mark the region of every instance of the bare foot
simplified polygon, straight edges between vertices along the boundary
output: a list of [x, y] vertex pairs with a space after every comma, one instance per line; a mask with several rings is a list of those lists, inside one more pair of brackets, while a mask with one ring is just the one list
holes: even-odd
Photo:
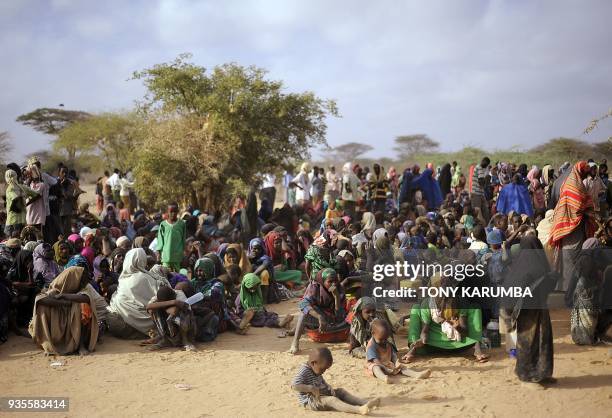
[[367, 403], [366, 405], [360, 406], [359, 409], [359, 413], [362, 415], [368, 415], [370, 412], [370, 408]]
[[296, 355], [300, 351], [298, 346], [296, 346], [292, 345], [288, 351], [288, 353]]
[[192, 344], [188, 344], [184, 346], [185, 351], [191, 352], [195, 352], [197, 351], [196, 347]]
[[85, 356], [90, 354], [89, 350], [88, 350], [84, 347], [81, 346], [79, 349], [79, 353], [81, 356]]
[[289, 314], [287, 314], [279, 324], [279, 327], [284, 328], [290, 324], [293, 321], [294, 317], [293, 315]]
[[250, 324], [247, 323], [243, 328], [242, 325], [236, 329], [236, 333], [240, 335], [246, 335], [247, 332], [250, 327]]
[[427, 369], [419, 373], [416, 377], [418, 379], [424, 379], [428, 378], [431, 374], [431, 370]]
[[489, 358], [488, 355], [481, 353], [477, 354], [474, 354], [475, 361], [479, 363], [487, 363]]
[[371, 409], [370, 410], [375, 407], [378, 407], [380, 404], [381, 399], [377, 397], [367, 402], [366, 405], [367, 406]]

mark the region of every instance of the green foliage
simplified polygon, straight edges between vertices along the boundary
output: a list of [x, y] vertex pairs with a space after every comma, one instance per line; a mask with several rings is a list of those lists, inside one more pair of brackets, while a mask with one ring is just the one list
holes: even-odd
[[54, 108], [38, 108], [31, 112], [19, 116], [16, 121], [31, 127], [37, 131], [40, 132], [51, 135], [57, 135], [62, 129], [75, 122], [84, 120], [91, 116], [90, 114], [80, 111], [76, 111]]
[[399, 136], [395, 138], [395, 145], [393, 149], [398, 153], [401, 159], [406, 159], [418, 154], [434, 152], [438, 149], [440, 143], [430, 138], [425, 134], [415, 134], [413, 135], [409, 135]]
[[349, 142], [336, 147], [330, 149], [330, 154], [329, 152], [330, 159], [337, 161], [347, 161], [359, 158], [362, 155], [374, 149], [373, 147], [367, 144], [360, 143], [356, 142]]
[[265, 70], [254, 67], [243, 67], [236, 64], [227, 64], [216, 67], [208, 74], [204, 68], [187, 62], [189, 55], [181, 55], [171, 63], [159, 64], [134, 74], [134, 79], [142, 80], [148, 92], [139, 106], [146, 125], [141, 146], [144, 159], [141, 154], [135, 167], [140, 195], [155, 204], [162, 204], [161, 199], [173, 199], [188, 196], [202, 207], [217, 208], [227, 199], [228, 185], [239, 179], [244, 184], [253, 184], [259, 173], [274, 172], [281, 166], [309, 157], [309, 149], [315, 145], [325, 145], [326, 119], [327, 115], [338, 115], [334, 102], [320, 99], [312, 93], [284, 93], [282, 82], [267, 80]]
[[143, 120], [133, 113], [102, 113], [74, 123], [64, 128], [59, 134], [57, 139], [53, 144], [54, 151], [66, 151], [69, 156], [85, 155], [98, 156], [103, 159], [107, 168], [118, 168], [124, 171], [130, 167], [132, 162], [131, 158], [136, 144], [143, 135]]
[[10, 152], [12, 151], [13, 147], [12, 145], [10, 136], [8, 132], [0, 132], [0, 162], [5, 163], [7, 159]]

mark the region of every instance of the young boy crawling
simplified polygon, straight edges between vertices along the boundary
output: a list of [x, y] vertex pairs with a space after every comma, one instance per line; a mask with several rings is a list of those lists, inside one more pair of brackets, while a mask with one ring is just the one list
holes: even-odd
[[371, 321], [371, 327], [372, 337], [368, 343], [366, 348], [367, 372], [373, 376], [389, 384], [394, 383], [398, 383], [402, 380], [400, 375], [423, 379], [429, 377], [431, 373], [430, 369], [419, 372], [413, 370], [402, 364], [398, 361], [396, 348], [388, 340], [391, 335], [391, 330], [388, 323], [378, 318]]
[[298, 392], [298, 399], [301, 406], [314, 411], [332, 410], [337, 411], [357, 414], [366, 415], [375, 407], [379, 405], [381, 399], [377, 398], [368, 401], [352, 395], [342, 388], [332, 388], [323, 378], [323, 373], [333, 365], [333, 358], [329, 349], [325, 348], [318, 348], [313, 350], [309, 357], [308, 362], [303, 364], [294, 378], [291, 386], [294, 391]]
[[186, 351], [197, 351], [194, 345], [196, 326], [194, 316], [188, 304], [185, 302], [186, 298], [183, 292], [176, 291], [167, 286], [161, 286], [157, 292], [156, 296], [151, 299], [146, 308], [151, 315], [156, 326], [157, 338], [157, 342], [150, 347], [150, 350], [154, 350], [169, 347], [184, 347]]

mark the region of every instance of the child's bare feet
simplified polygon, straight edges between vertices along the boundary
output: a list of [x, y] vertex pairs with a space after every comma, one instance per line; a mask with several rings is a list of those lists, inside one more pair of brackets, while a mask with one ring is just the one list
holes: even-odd
[[188, 344], [184, 346], [185, 351], [191, 352], [195, 352], [197, 351], [196, 347], [192, 344]]
[[418, 373], [419, 374], [415, 377], [418, 379], [425, 379], [431, 376], [431, 370], [428, 369]]
[[82, 345], [79, 349], [79, 353], [81, 356], [85, 356], [90, 354], [89, 350], [83, 346]]
[[359, 407], [359, 413], [362, 415], [368, 415], [370, 412], [370, 408], [367, 403], [364, 405]]
[[296, 354], [300, 351], [298, 346], [292, 345], [288, 351], [291, 354]]

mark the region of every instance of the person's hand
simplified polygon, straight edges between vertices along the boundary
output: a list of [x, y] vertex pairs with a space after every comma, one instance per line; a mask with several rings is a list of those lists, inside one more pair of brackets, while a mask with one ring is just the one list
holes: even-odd
[[340, 296], [339, 291], [337, 285], [334, 284], [329, 288], [329, 292], [335, 297], [339, 297]]
[[427, 333], [423, 332], [421, 332], [420, 337], [420, 341], [423, 345], [427, 344]]
[[181, 310], [186, 309], [190, 306], [185, 302], [181, 301], [177, 299], [175, 299], [174, 304], [174, 306]]
[[319, 332], [322, 333], [324, 332], [327, 327], [327, 322], [322, 315], [319, 319]]
[[58, 293], [56, 294], [51, 295], [54, 299], [59, 300], [63, 299], [63, 294]]
[[311, 390], [311, 394], [316, 398], [319, 399], [320, 397], [320, 391], [319, 387], [313, 385]]

